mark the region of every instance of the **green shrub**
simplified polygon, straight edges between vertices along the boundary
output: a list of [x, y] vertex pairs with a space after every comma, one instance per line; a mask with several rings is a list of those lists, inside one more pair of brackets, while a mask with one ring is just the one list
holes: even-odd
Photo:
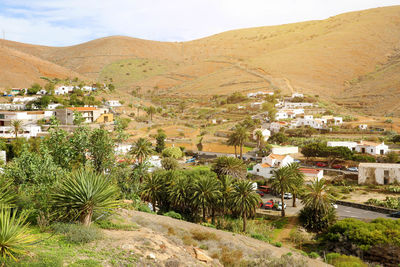
[[251, 236], [252, 238], [260, 240], [266, 242], [270, 242], [271, 240], [271, 239], [266, 237], [263, 235], [255, 233], [251, 234]]
[[281, 242], [277, 242], [273, 244], [277, 247], [282, 247], [282, 243]]
[[352, 256], [343, 255], [336, 253], [330, 253], [326, 255], [326, 262], [333, 265], [337, 267], [367, 267], [368, 265], [363, 262], [360, 258]]
[[81, 244], [88, 243], [101, 238], [101, 233], [97, 227], [93, 226], [85, 226], [77, 224], [76, 224], [55, 223], [57, 224], [52, 225], [52, 228], [55, 233], [62, 234], [64, 235], [66, 241], [72, 243], [79, 243]]
[[181, 149], [178, 147], [168, 147], [162, 151], [162, 156], [165, 157], [169, 157], [177, 159], [181, 158], [183, 156], [182, 153]]
[[355, 154], [352, 156], [352, 160], [354, 161], [361, 162], [376, 162], [376, 160], [373, 156], [361, 154]]
[[315, 252], [312, 252], [308, 254], [309, 257], [315, 259], [319, 257], [319, 254]]
[[8, 267], [62, 267], [64, 266], [63, 262], [63, 258], [59, 255], [48, 255], [48, 253], [44, 253], [46, 254], [40, 254], [37, 256], [33, 258], [29, 257], [25, 258], [21, 258], [18, 262], [4, 261], [3, 262], [0, 258], [0, 263], [3, 264]]
[[142, 203], [142, 202], [137, 205], [137, 210], [143, 212], [151, 213], [152, 212], [148, 205], [146, 203]]
[[217, 228], [214, 224], [208, 223], [201, 223], [202, 226], [208, 227], [216, 229]]
[[283, 229], [283, 226], [284, 228], [287, 223], [288, 225], [288, 218], [286, 217], [282, 217], [284, 218], [279, 218], [278, 220], [274, 221], [271, 223], [273, 227], [277, 228], [278, 229]]
[[162, 215], [166, 216], [176, 219], [180, 220], [184, 220], [183, 219], [182, 215], [174, 211], [169, 211], [165, 213]]
[[96, 225], [100, 228], [102, 229], [115, 230], [131, 231], [139, 229], [137, 228], [139, 227], [135, 225], [131, 225], [117, 224], [112, 222], [108, 220], [98, 220], [100, 221], [96, 221]]

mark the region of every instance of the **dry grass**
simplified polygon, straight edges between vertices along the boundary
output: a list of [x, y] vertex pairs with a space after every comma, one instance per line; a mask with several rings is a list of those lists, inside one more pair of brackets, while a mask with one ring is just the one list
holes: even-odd
[[216, 240], [217, 242], [220, 238], [214, 233], [213, 233], [206, 231], [198, 229], [195, 229], [191, 231], [191, 232], [193, 239], [199, 241]]

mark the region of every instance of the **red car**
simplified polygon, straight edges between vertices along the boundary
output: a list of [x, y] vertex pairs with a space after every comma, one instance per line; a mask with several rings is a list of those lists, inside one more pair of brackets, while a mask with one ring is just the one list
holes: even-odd
[[323, 162], [318, 162], [317, 161], [316, 166], [321, 167], [327, 167], [327, 164]]
[[266, 194], [270, 193], [271, 189], [269, 186], [259, 186], [257, 190], [258, 191], [260, 191]]
[[267, 201], [264, 205], [264, 209], [272, 209], [274, 205], [274, 201], [272, 200]]
[[256, 193], [260, 195], [262, 198], [264, 196], [264, 192], [257, 190]]
[[331, 168], [336, 169], [342, 169], [345, 167], [339, 164], [335, 164], [331, 166], [333, 167]]

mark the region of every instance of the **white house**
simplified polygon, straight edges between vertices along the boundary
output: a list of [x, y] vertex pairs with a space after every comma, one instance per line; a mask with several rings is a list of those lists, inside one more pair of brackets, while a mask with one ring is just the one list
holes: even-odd
[[260, 108], [261, 109], [262, 108], [262, 104], [266, 101], [260, 101], [258, 102], [254, 102], [250, 104], [251, 108]]
[[279, 110], [275, 115], [275, 119], [278, 120], [288, 119], [289, 117], [288, 113], [286, 112], [288, 111], [283, 110]]
[[313, 115], [304, 115], [303, 118], [307, 120], [313, 120], [314, 119]]
[[125, 144], [119, 143], [121, 144], [116, 144], [115, 148], [114, 149], [114, 150], [117, 155], [121, 155], [126, 154], [131, 150], [132, 146], [131, 144]]
[[149, 172], [153, 172], [153, 171], [162, 167], [161, 160], [161, 158], [159, 156], [155, 155], [153, 156], [151, 156], [147, 161], [149, 164], [150, 165]]
[[96, 89], [91, 86], [84, 86], [80, 89], [87, 92], [90, 92], [95, 90]]
[[62, 95], [72, 93], [74, 89], [74, 86], [61, 86], [57, 87], [54, 91], [54, 94], [57, 95]]
[[357, 144], [355, 151], [361, 153], [367, 153], [375, 156], [376, 155], [382, 155], [386, 154], [389, 150], [387, 145], [384, 144], [384, 142], [380, 143], [381, 144], [368, 141], [361, 141], [361, 142]]
[[259, 92], [248, 93], [247, 96], [248, 98], [260, 96], [267, 95], [272, 95], [270, 96], [274, 95], [274, 92], [266, 91], [257, 91]]
[[300, 93], [296, 92], [297, 93], [293, 93], [291, 97], [294, 98], [298, 97], [299, 98], [304, 98], [304, 95]]
[[297, 108], [312, 107], [313, 105], [313, 103], [303, 102], [285, 102], [283, 105], [284, 108]]
[[271, 154], [279, 155], [296, 154], [299, 152], [298, 147], [294, 146], [273, 146], [271, 152], [273, 153]]
[[50, 103], [47, 108], [47, 109], [52, 110], [54, 110], [58, 107], [62, 106], [62, 104], [58, 103]]
[[[41, 134], [41, 127], [37, 125], [23, 125], [21, 128], [20, 132], [18, 133], [18, 137], [23, 137], [29, 139], [27, 138], [36, 137], [40, 132]], [[0, 126], [0, 138], [15, 138], [14, 128], [11, 126]]]
[[328, 141], [327, 144], [328, 147], [346, 147], [352, 151], [355, 151], [357, 146], [357, 144], [356, 142], [346, 141]]
[[39, 90], [36, 94], [39, 95], [46, 95], [47, 93], [48, 92], [44, 89]]
[[25, 104], [29, 102], [35, 101], [36, 100], [41, 97], [36, 96], [32, 96], [30, 97], [14, 97], [12, 101], [12, 103], [18, 103]]
[[279, 121], [277, 122], [272, 122], [269, 127], [270, 131], [274, 133], [275, 133], [279, 132], [281, 128], [283, 128], [288, 127], [288, 123], [287, 122]]
[[300, 119], [296, 119], [295, 123], [296, 127], [308, 126], [312, 128], [319, 129], [323, 129], [324, 127], [323, 123], [317, 119], [312, 119], [298, 118]]
[[335, 125], [339, 125], [343, 124], [343, 118], [341, 117], [333, 117], [334, 126]]
[[367, 124], [360, 124], [359, 127], [360, 130], [367, 130], [368, 126]]
[[294, 160], [291, 156], [287, 155], [281, 155], [271, 154], [266, 157], [262, 158], [262, 162], [258, 164], [255, 165], [251, 171], [247, 171], [250, 173], [261, 176], [265, 178], [271, 178], [273, 175], [273, 170], [276, 168], [280, 168], [288, 165], [289, 164], [294, 162]]
[[119, 107], [123, 105], [117, 100], [108, 100], [105, 102], [106, 106], [113, 107]]
[[253, 134], [253, 139], [256, 140], [257, 140], [256, 134], [254, 134], [258, 131], [261, 131], [264, 141], [267, 141], [271, 135], [271, 131], [267, 129], [266, 129], [259, 128], [254, 130], [252, 136]]
[[324, 174], [322, 169], [304, 168], [299, 168], [300, 172], [304, 174], [306, 176], [306, 180], [308, 178], [317, 178], [318, 181], [323, 178]]
[[358, 184], [378, 184], [382, 185], [396, 183], [394, 182], [400, 183], [400, 164], [376, 163], [360, 163], [358, 167]]
[[8, 103], [1, 103], [0, 106], [0, 110], [24, 110], [26, 106], [25, 104]]

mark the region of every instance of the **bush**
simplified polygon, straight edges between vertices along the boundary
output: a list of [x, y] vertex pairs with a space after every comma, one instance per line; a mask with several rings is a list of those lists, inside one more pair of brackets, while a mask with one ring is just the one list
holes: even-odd
[[176, 212], [172, 211], [169, 211], [165, 213], [162, 215], [166, 216], [176, 219], [180, 220], [184, 220], [183, 219], [182, 215]]
[[137, 210], [143, 212], [152, 213], [152, 212], [149, 206], [145, 203], [141, 203], [143, 202], [139, 203], [137, 206]]
[[276, 220], [271, 223], [272, 226], [278, 229], [283, 229], [286, 224], [288, 223], [288, 218], [286, 217], [282, 217], [284, 218], [280, 218]]
[[260, 240], [265, 242], [269, 242], [272, 240], [268, 238], [267, 238], [263, 235], [255, 233], [251, 234], [251, 236], [252, 238]]
[[101, 233], [97, 227], [91, 226], [85, 226], [77, 224], [76, 224], [55, 223], [57, 224], [52, 225], [52, 228], [55, 233], [59, 234], [63, 234], [65, 238], [65, 240], [71, 243], [77, 243], [81, 244], [88, 243], [101, 238]]
[[211, 232], [197, 229], [191, 231], [192, 237], [194, 239], [199, 241], [210, 240], [219, 240], [219, 239], [216, 235], [216, 234]]
[[312, 252], [308, 254], [309, 257], [315, 259], [319, 257], [319, 254], [315, 252]]
[[96, 224], [99, 228], [104, 229], [112, 230], [116, 230], [131, 231], [136, 230], [139, 228], [135, 225], [116, 224], [108, 220], [100, 220], [95, 222], [97, 223]]
[[368, 265], [364, 263], [361, 259], [353, 256], [342, 255], [337, 253], [330, 253], [326, 255], [326, 262], [333, 265], [337, 267], [367, 267]]
[[376, 160], [373, 156], [361, 154], [355, 154], [352, 156], [352, 160], [354, 161], [361, 162], [376, 162]]
[[277, 247], [282, 247], [282, 243], [280, 242], [276, 242], [274, 245]]
[[300, 210], [300, 212], [299, 219], [303, 226], [307, 229], [314, 232], [320, 232], [327, 229], [330, 226], [336, 221], [336, 211], [333, 207], [330, 209], [325, 213], [321, 211], [315, 210], [313, 208], [309, 207], [304, 207], [304, 208]]
[[161, 161], [162, 168], [166, 170], [174, 170], [179, 168], [179, 164], [177, 160], [175, 158], [169, 157], [165, 157], [167, 158], [163, 158]]
[[162, 156], [165, 157], [170, 157], [176, 159], [178, 159], [182, 157], [184, 155], [179, 147], [168, 147], [162, 151]]

